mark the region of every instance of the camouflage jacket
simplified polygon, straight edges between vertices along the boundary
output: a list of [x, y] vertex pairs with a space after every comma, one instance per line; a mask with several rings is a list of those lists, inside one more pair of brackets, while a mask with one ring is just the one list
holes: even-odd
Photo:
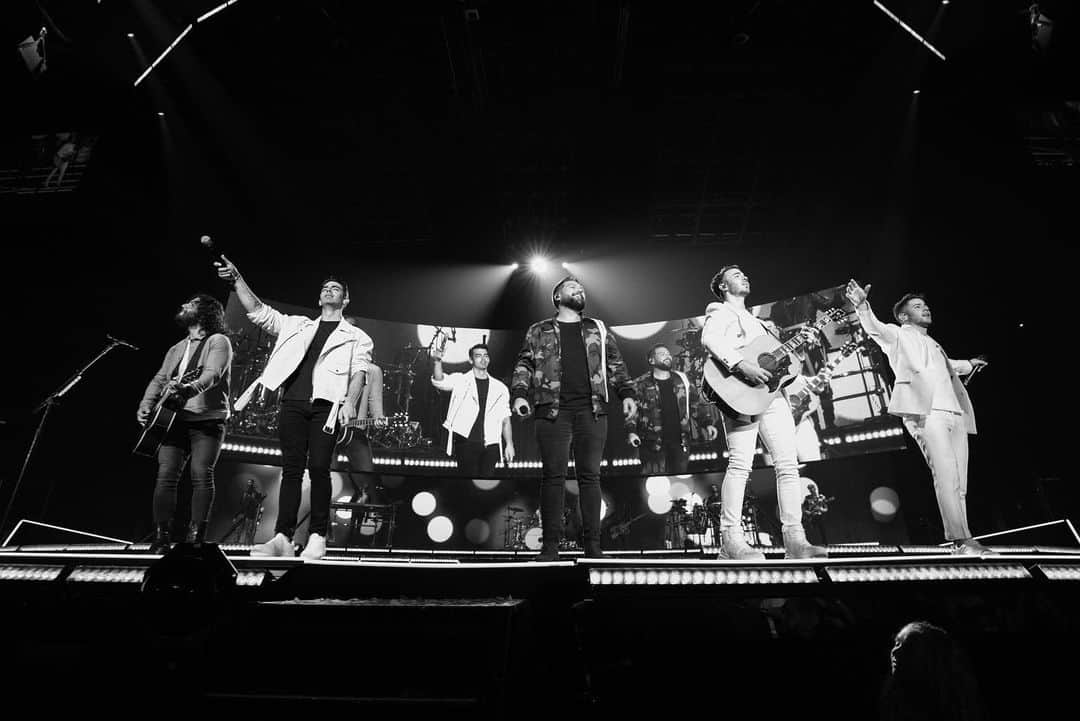
[[[658, 449], [663, 439], [662, 415], [660, 397], [660, 387], [651, 370], [631, 381], [636, 391], [637, 405], [637, 413], [625, 422], [627, 433], [635, 433], [641, 437], [643, 446]], [[672, 370], [673, 389], [679, 411], [682, 442], [684, 446], [688, 445], [690, 438], [690, 417], [692, 409], [699, 425], [705, 426], [714, 424], [708, 403], [702, 398], [696, 385], [688, 380], [683, 374]]]
[[[514, 369], [511, 385], [512, 398], [526, 398], [535, 406], [546, 405], [546, 417], [555, 418], [558, 414], [561, 379], [560, 329], [555, 317], [536, 322], [528, 329]], [[582, 317], [582, 327], [591, 386], [593, 412], [597, 415], [607, 413], [608, 383], [612, 385], [620, 398], [634, 397], [634, 390], [614, 337], [608, 332], [602, 321], [591, 318]]]

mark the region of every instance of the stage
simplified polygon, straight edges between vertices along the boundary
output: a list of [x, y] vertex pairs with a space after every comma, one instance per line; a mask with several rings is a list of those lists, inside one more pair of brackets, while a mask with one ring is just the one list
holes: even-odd
[[52, 708], [97, 708], [119, 715], [137, 715], [156, 703], [177, 714], [207, 710], [263, 719], [314, 711], [389, 709], [410, 706], [473, 717], [583, 709], [617, 712], [680, 709], [760, 715], [805, 710], [835, 718], [870, 718], [887, 666], [892, 634], [907, 621], [924, 618], [949, 628], [972, 655], [992, 719], [1067, 700], [1072, 663], [1057, 660], [1080, 640], [1080, 543], [1067, 520], [981, 537], [998, 555], [977, 557], [951, 555], [939, 546], [831, 545], [829, 559], [791, 562], [769, 547], [762, 562], [717, 561], [712, 549], [613, 552], [605, 559], [586, 559], [574, 552], [555, 563], [534, 563], [531, 551], [458, 552], [429, 549], [332, 549], [324, 561], [252, 558], [246, 546], [180, 544], [163, 557], [139, 543], [11, 544], [0, 549], [0, 594], [8, 622], [4, 677], [10, 690]]

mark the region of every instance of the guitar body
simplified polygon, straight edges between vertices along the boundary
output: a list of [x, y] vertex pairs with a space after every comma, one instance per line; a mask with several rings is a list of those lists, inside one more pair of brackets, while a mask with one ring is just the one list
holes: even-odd
[[738, 413], [752, 416], [763, 413], [784, 388], [794, 380], [796, 373], [791, 357], [785, 354], [779, 361], [771, 354], [782, 346], [775, 337], [766, 334], [757, 338], [740, 350], [744, 357], [755, 359], [758, 365], [772, 373], [773, 377], [768, 384], [751, 385], [737, 374], [730, 373], [715, 358], [709, 357], [705, 363], [701, 390], [704, 397], [712, 403], [722, 402]]
[[[167, 391], [159, 400], [150, 419], [144, 424], [143, 431], [133, 450], [133, 454], [150, 457], [156, 457], [160, 448], [176, 417], [179, 410], [183, 408], [185, 401]], [[200, 366], [183, 375], [176, 383], [186, 383], [196, 379], [202, 374], [202, 367]]]
[[133, 451], [135, 455], [151, 457], [156, 457], [160, 448], [178, 413], [164, 404], [159, 404], [152, 418], [147, 422]]

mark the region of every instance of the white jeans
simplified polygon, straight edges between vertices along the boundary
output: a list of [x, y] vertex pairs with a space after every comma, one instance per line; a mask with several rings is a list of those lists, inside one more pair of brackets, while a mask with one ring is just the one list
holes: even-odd
[[966, 509], [968, 451], [968, 435], [962, 415], [946, 411], [932, 410], [928, 416], [904, 418], [904, 426], [918, 444], [931, 471], [936, 495], [943, 523], [946, 540], [971, 538]]
[[802, 493], [797, 466], [796, 432], [789, 402], [779, 395], [756, 421], [742, 424], [725, 417], [726, 434], [729, 456], [729, 461], [721, 489], [721, 530], [740, 529], [745, 489], [756, 451], [756, 441], [759, 433], [773, 460], [777, 481], [777, 496], [783, 530], [802, 529]]

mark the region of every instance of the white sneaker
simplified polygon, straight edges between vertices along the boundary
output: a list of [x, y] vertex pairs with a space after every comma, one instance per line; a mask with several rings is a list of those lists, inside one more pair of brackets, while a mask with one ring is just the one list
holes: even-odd
[[313, 532], [309, 537], [308, 541], [300, 556], [306, 560], [318, 560], [324, 557], [326, 552], [326, 542], [324, 536]]
[[251, 556], [267, 557], [295, 557], [295, 550], [290, 540], [283, 533], [277, 533], [274, 537], [267, 542], [252, 546], [250, 553]]

